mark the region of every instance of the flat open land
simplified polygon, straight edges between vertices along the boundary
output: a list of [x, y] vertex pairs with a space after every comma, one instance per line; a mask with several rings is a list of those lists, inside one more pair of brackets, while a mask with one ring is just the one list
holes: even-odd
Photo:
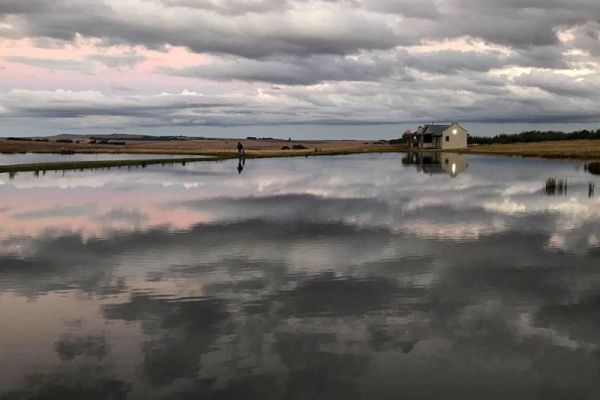
[[[131, 140], [113, 139], [111, 144], [95, 144], [88, 138], [83, 136], [72, 139], [73, 143], [59, 142], [56, 137], [45, 141], [0, 139], [0, 153], [107, 153], [174, 154], [193, 156], [211, 156], [215, 159], [237, 158], [236, 146], [239, 140], [244, 144], [247, 158], [303, 156], [338, 155], [365, 153], [398, 152], [408, 151], [405, 145], [393, 145], [383, 141], [339, 140], [316, 140], [294, 141], [271, 139], [200, 139], [186, 138], [175, 140]], [[478, 145], [457, 152], [472, 154], [487, 154], [532, 157], [591, 160], [600, 160], [600, 140], [579, 140], [577, 141], [554, 141], [530, 143]], [[33, 171], [40, 170], [86, 168], [101, 168], [111, 166], [121, 166], [146, 165], [170, 162], [174, 160], [161, 159], [158, 155], [151, 160], [111, 161], [84, 161], [72, 163], [58, 163], [6, 166], [0, 168], [0, 172]]]
[[[21, 153], [25, 152], [46, 153], [72, 152], [77, 153], [128, 153], [161, 154], [208, 155], [227, 157], [237, 156], [237, 144], [240, 140], [245, 147], [247, 157], [266, 157], [315, 154], [321, 155], [338, 154], [347, 154], [367, 152], [375, 152], [398, 151], [404, 149], [404, 146], [395, 146], [383, 142], [351, 140], [294, 141], [270, 139], [252, 140], [226, 139], [192, 139], [163, 141], [121, 140], [126, 144], [90, 144], [90, 139], [82, 138], [70, 143], [57, 142], [52, 139], [46, 142], [0, 139], [0, 153]], [[294, 150], [294, 146], [303, 146]]]
[[507, 155], [529, 157], [556, 158], [571, 159], [596, 160], [600, 160], [600, 140], [572, 140], [568, 141], [553, 141], [529, 143], [501, 144], [495, 144], [474, 146], [460, 152], [476, 154], [486, 154]]
[[[176, 140], [128, 140], [114, 139], [112, 144], [98, 144], [85, 137], [70, 139], [74, 143], [58, 142], [56, 137], [45, 141], [0, 139], [0, 153], [56, 153], [73, 154], [100, 153], [157, 154], [150, 159], [133, 160], [77, 161], [8, 165], [0, 166], [0, 173], [6, 172], [41, 171], [75, 169], [88, 169], [133, 166], [215, 160], [231, 158], [237, 158], [238, 154], [236, 146], [239, 140], [244, 144], [247, 158], [338, 155], [367, 153], [400, 152], [407, 148], [402, 145], [393, 145], [380, 141], [334, 140], [312, 141], [294, 141], [271, 139], [248, 140], [228, 139], [194, 139], [188, 138]], [[188, 155], [190, 158], [173, 160], [159, 157], [162, 155]], [[211, 156], [212, 158], [201, 158], [197, 156]]]

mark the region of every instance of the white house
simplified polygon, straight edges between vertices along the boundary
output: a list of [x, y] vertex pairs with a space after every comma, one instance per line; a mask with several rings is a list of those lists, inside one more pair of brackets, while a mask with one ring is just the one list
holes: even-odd
[[425, 149], [437, 149], [446, 150], [467, 148], [467, 141], [468, 131], [455, 122], [449, 125], [436, 125], [432, 124], [419, 127], [416, 132], [412, 133], [408, 144], [410, 148]]

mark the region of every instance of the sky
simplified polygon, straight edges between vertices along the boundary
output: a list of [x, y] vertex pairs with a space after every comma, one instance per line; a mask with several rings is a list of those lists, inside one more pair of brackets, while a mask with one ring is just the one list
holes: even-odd
[[237, 0], [0, 0], [0, 136], [43, 135], [61, 133], [123, 133], [174, 134], [229, 137], [258, 136], [318, 138], [391, 138], [421, 123], [459, 121], [475, 135], [538, 129], [600, 128], [600, 3], [596, 0]]

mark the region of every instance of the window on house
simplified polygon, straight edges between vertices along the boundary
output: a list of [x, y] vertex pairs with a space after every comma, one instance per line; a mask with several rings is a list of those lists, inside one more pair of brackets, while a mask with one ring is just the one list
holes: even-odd
[[446, 136], [445, 139], [446, 142], [449, 142], [449, 136]]

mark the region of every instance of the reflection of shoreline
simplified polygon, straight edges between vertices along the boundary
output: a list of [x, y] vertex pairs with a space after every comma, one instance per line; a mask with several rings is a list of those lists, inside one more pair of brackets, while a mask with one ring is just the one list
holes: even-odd
[[453, 177], [457, 176], [468, 168], [468, 164], [465, 155], [457, 153], [433, 152], [408, 152], [402, 160], [403, 165], [414, 165], [418, 171], [429, 174], [437, 174], [446, 173]]
[[26, 164], [6, 165], [0, 166], [0, 173], [8, 173], [12, 176], [18, 172], [39, 172], [69, 170], [98, 169], [116, 167], [145, 167], [149, 165], [167, 165], [180, 164], [184, 165], [189, 162], [216, 161], [218, 158], [207, 156], [202, 157], [175, 158], [157, 159], [120, 160], [81, 161], [77, 162], [60, 162], [44, 163]]

